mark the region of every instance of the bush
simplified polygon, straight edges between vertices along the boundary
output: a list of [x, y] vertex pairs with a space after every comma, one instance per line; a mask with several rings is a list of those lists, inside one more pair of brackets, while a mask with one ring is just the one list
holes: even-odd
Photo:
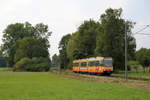
[[23, 58], [14, 65], [14, 71], [23, 71], [27, 69], [27, 65], [28, 67], [31, 63], [32, 62], [31, 59], [30, 59], [26, 57], [24, 58]]
[[129, 61], [128, 64], [130, 70], [136, 72], [141, 71], [142, 70], [142, 66], [140, 65], [138, 61]]
[[38, 57], [39, 58], [35, 57], [31, 59], [29, 58], [24, 57], [26, 58], [23, 58], [14, 65], [14, 71], [30, 71], [35, 72], [48, 71], [50, 67], [50, 60], [48, 58]]

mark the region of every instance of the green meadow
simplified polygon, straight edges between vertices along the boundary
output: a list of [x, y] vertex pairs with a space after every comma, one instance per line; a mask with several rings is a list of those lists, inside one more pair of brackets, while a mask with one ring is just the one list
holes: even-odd
[[0, 72], [0, 100], [149, 100], [150, 96], [150, 92], [147, 92], [139, 89], [133, 88], [127, 88], [127, 87], [115, 84], [104, 83], [100, 82], [91, 82], [79, 80], [64, 78], [54, 74], [47, 72]]

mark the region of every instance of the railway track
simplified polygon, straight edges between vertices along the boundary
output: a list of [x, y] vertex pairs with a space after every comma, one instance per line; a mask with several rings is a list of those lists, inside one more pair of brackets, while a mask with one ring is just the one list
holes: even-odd
[[[150, 78], [146, 78], [138, 77], [128, 77], [128, 79], [133, 80], [139, 80], [146, 81], [150, 81]], [[122, 76], [111, 75], [110, 77], [122, 78], [126, 79], [124, 78], [126, 77]]]
[[[99, 75], [94, 75], [79, 73], [75, 73], [71, 71], [67, 72], [62, 71], [61, 74], [73, 75], [74, 76], [79, 75], [89, 77], [103, 78], [109, 78], [118, 79], [116, 78], [120, 79], [118, 78], [122, 79], [125, 79], [125, 76], [123, 76], [113, 75], [113, 74], [109, 76]], [[128, 80], [137, 80], [146, 81], [150, 81], [150, 78], [136, 77], [130, 77], [129, 75]], [[59, 71], [54, 71], [54, 73], [59, 73]]]
[[[100, 75], [92, 75], [86, 74], [76, 73], [74, 74], [79, 74], [83, 76], [91, 77], [104, 78], [116, 78], [125, 79], [125, 77], [123, 76], [112, 75], [108, 76]], [[139, 80], [146, 81], [150, 81], [150, 78], [146, 78], [138, 77], [128, 77], [128, 80]]]

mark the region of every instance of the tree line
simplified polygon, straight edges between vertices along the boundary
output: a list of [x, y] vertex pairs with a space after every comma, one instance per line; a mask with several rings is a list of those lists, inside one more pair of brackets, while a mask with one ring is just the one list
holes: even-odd
[[[126, 20], [122, 18], [122, 9], [112, 9], [110, 8], [105, 11], [105, 13], [101, 15], [99, 21], [95, 21], [91, 19], [89, 20], [84, 21], [78, 28], [76, 32], [63, 36], [59, 44], [59, 56], [55, 55], [55, 59], [52, 60], [56, 61], [54, 60], [60, 61], [59, 64], [57, 62], [57, 66], [60, 66], [60, 68], [65, 69], [71, 69], [72, 67], [72, 61], [76, 59], [81, 59], [85, 58], [101, 56], [106, 57], [112, 57], [115, 70], [124, 70], [125, 62], [125, 27], [126, 25], [127, 38], [127, 42], [128, 50], [127, 48], [129, 64], [128, 65], [128, 70], [136, 69], [136, 72], [140, 65], [143, 67], [143, 68], [145, 72], [149, 65], [150, 66], [150, 51], [149, 49], [141, 48], [140, 50], [136, 51], [136, 42], [131, 31], [135, 24], [134, 22]], [[149, 70], [150, 72], [150, 68], [149, 67]]]
[[85, 58], [101, 56], [106, 57], [112, 57], [113, 59], [114, 68], [117, 69], [123, 70], [124, 69], [125, 59], [124, 61], [125, 55], [125, 37], [125, 25], [126, 27], [127, 34], [128, 56], [129, 60], [135, 60], [136, 43], [135, 39], [132, 35], [132, 33], [131, 31], [135, 24], [134, 22], [126, 20], [122, 18], [122, 9], [115, 9], [109, 8], [101, 15], [99, 21], [91, 20], [93, 19], [86, 20], [78, 27], [77, 31], [71, 34], [66, 34], [68, 35], [63, 36], [59, 44], [59, 53], [61, 53], [57, 56], [60, 61], [60, 66], [61, 68], [70, 69], [72, 68], [72, 61], [75, 59], [81, 59]]
[[66, 34], [68, 35], [63, 36], [59, 44], [59, 56], [55, 55], [55, 59], [60, 59], [60, 68], [65, 69], [71, 69], [72, 67], [72, 61], [76, 59], [81, 59], [85, 58], [101, 56], [106, 57], [112, 57], [113, 59], [113, 65], [115, 70], [124, 70], [125, 62], [125, 31], [126, 29], [127, 39], [127, 44], [128, 50], [127, 48], [128, 56], [128, 70], [132, 70], [132, 69], [137, 71], [142, 65], [144, 71], [145, 73], [147, 69], [149, 66], [149, 73], [150, 71], [150, 49], [142, 48], [140, 50], [136, 51], [136, 41], [133, 35], [132, 31], [131, 31], [135, 24], [135, 22], [129, 21], [122, 18], [122, 9], [116, 9], [108, 8], [100, 17], [99, 21], [91, 20], [93, 19], [87, 20], [86, 20], [78, 27], [77, 31], [71, 34]]
[[73, 60], [78, 59], [101, 56], [106, 57], [113, 57], [113, 65], [115, 70], [124, 70], [125, 60], [125, 26], [126, 26], [128, 53], [128, 60], [130, 61], [128, 66], [129, 70], [133, 65], [136, 69], [139, 64], [141, 64], [145, 70], [150, 65], [150, 50], [143, 48], [136, 52], [136, 42], [131, 31], [135, 24], [134, 22], [122, 18], [122, 9], [114, 9], [110, 8], [106, 9], [104, 13], [100, 15], [98, 22], [92, 19], [86, 20], [78, 27], [76, 31], [71, 34], [64, 35], [59, 43], [59, 55], [53, 55], [51, 62], [50, 55], [48, 49], [50, 48], [50, 44], [48, 40], [52, 33], [48, 29], [48, 25], [44, 25], [43, 23], [39, 23], [34, 26], [28, 22], [22, 23], [17, 23], [8, 25], [6, 29], [3, 32], [3, 39], [2, 37], [3, 43], [0, 49], [1, 59], [0, 59], [3, 64], [1, 66], [5, 66], [4, 58], [7, 64], [7, 67], [12, 67], [14, 71], [48, 71], [51, 66], [56, 67], [56, 66], [60, 69], [71, 69]]

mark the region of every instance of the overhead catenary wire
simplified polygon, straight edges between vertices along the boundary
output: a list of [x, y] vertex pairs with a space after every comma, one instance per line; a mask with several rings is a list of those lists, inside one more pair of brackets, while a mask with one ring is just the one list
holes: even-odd
[[150, 25], [146, 25], [146, 26], [133, 34], [133, 35], [140, 34], [139, 32], [143, 31], [144, 30], [150, 26]]
[[135, 35], [150, 35], [150, 33], [139, 33], [137, 34], [132, 34]]
[[[127, 54], [128, 56], [127, 51], [127, 36], [126, 27], [126, 23], [125, 25], [125, 79], [128, 80], [128, 70], [127, 65], [128, 63]], [[147, 26], [143, 28], [133, 34], [133, 35], [140, 34], [138, 33], [144, 30], [150, 26], [150, 25], [145, 25]], [[143, 33], [143, 35], [144, 35], [144, 34]]]
[[138, 39], [142, 40], [140, 39], [144, 40], [143, 39], [145, 40], [149, 40], [150, 37], [146, 35], [141, 35], [145, 37], [136, 37], [136, 39], [140, 40]]

